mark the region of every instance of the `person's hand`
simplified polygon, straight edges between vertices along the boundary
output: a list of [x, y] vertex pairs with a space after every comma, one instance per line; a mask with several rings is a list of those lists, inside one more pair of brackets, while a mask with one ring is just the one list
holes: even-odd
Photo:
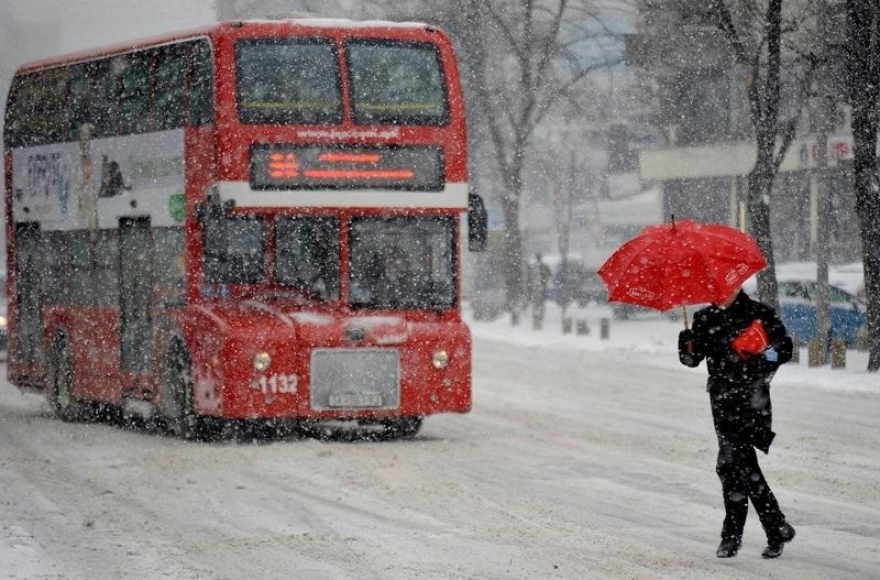
[[[748, 365], [750, 374], [757, 375], [768, 375], [776, 370], [779, 365], [775, 360], [767, 357], [767, 350], [763, 353], [749, 356], [746, 360]], [[771, 357], [776, 354], [774, 350], [774, 355], [770, 355]]]
[[688, 328], [680, 332], [678, 341], [679, 357], [680, 362], [686, 366], [693, 368], [697, 367], [704, 358], [702, 354], [697, 351], [694, 332]]
[[679, 333], [678, 342], [678, 349], [682, 352], [693, 353], [695, 349], [695, 340], [693, 331], [690, 329], [684, 329]]

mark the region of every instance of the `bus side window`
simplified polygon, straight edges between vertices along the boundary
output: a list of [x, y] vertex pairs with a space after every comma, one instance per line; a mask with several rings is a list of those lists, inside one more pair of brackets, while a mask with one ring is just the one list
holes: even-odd
[[91, 81], [87, 64], [71, 67], [68, 89], [68, 116], [67, 137], [68, 141], [75, 141], [79, 139], [79, 135], [82, 124], [91, 123], [89, 95]]
[[90, 305], [94, 298], [92, 282], [89, 230], [81, 230], [79, 231], [65, 232], [69, 249], [70, 263], [69, 299], [71, 304], [80, 305]]
[[185, 46], [177, 45], [158, 50], [155, 71], [154, 123], [153, 130], [159, 131], [176, 129], [184, 126], [184, 102], [186, 67], [186, 55]]
[[66, 128], [66, 109], [64, 105], [66, 77], [66, 69], [53, 69], [46, 71], [29, 74], [20, 78], [20, 82], [13, 88], [14, 94], [10, 116], [18, 122], [13, 122], [14, 143], [19, 146], [32, 146], [56, 142], [60, 140]]
[[10, 88], [5, 114], [4, 133], [4, 141], [10, 148], [21, 147], [23, 140], [23, 134], [27, 124], [25, 121], [25, 77], [17, 76], [13, 78]]
[[65, 105], [67, 77], [68, 71], [63, 68], [57, 68], [40, 73], [41, 77], [37, 94], [35, 106], [37, 110], [36, 129], [40, 135], [40, 143], [55, 143], [61, 140], [67, 127], [67, 109]]
[[162, 306], [179, 306], [185, 304], [185, 274], [186, 268], [185, 237], [183, 227], [172, 227], [170, 228], [157, 228], [153, 229], [154, 253], [154, 271], [156, 275], [154, 279], [154, 293]]
[[190, 72], [188, 85], [189, 97], [188, 125], [195, 126], [211, 123], [214, 117], [213, 90], [213, 76], [212, 55], [210, 47], [207, 41], [198, 41], [191, 44]]
[[95, 134], [96, 138], [113, 136], [118, 134], [119, 129], [118, 76], [122, 71], [125, 62], [118, 59], [100, 61], [95, 64], [94, 74], [96, 81], [96, 85], [93, 108], [94, 114]]
[[121, 128], [122, 134], [132, 134], [143, 133], [149, 130], [151, 125], [150, 112], [150, 62], [151, 52], [128, 55], [121, 76], [120, 108], [121, 116]]
[[102, 229], [94, 231], [94, 275], [95, 291], [93, 301], [95, 305], [105, 307], [119, 307], [119, 252], [118, 231], [114, 229]]
[[47, 232], [49, 252], [48, 266], [45, 272], [43, 293], [47, 304], [62, 305], [70, 304], [70, 265], [71, 261], [70, 254], [70, 244], [68, 232], [62, 231]]

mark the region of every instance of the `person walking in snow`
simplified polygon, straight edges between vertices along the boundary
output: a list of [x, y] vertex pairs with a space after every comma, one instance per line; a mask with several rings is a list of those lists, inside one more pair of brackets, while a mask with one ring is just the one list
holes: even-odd
[[778, 558], [782, 553], [784, 544], [794, 539], [795, 530], [787, 521], [761, 471], [755, 448], [767, 453], [775, 435], [771, 428], [770, 380], [780, 365], [792, 358], [793, 344], [775, 310], [769, 306], [752, 299], [740, 288], [722, 303], [709, 305], [695, 313], [692, 328], [680, 332], [678, 345], [680, 363], [695, 368], [705, 359], [708, 371], [707, 389], [709, 393], [714, 424], [719, 447], [716, 470], [722, 486], [725, 515], [721, 533], [721, 542], [716, 552], [719, 558], [735, 557], [739, 550], [750, 500], [757, 513], [767, 538], [767, 546], [762, 553], [763, 558]]

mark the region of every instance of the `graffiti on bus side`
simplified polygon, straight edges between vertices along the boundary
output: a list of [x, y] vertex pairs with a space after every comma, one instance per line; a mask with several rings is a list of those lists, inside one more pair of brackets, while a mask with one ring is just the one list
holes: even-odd
[[[68, 215], [71, 188], [70, 179], [70, 168], [65, 157], [60, 152], [49, 152], [47, 153], [36, 153], [27, 156], [25, 186], [24, 190], [28, 193], [29, 197], [40, 197], [44, 199], [57, 198], [60, 205], [60, 211], [63, 216]], [[16, 197], [19, 202], [25, 194], [20, 187], [16, 191]]]

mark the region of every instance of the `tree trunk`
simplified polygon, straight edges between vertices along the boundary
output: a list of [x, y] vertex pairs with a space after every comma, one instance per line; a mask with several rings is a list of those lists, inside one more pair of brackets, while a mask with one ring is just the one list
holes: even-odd
[[880, 230], [877, 226], [880, 221], [880, 198], [878, 198], [876, 149], [878, 125], [876, 119], [866, 118], [874, 115], [857, 114], [854, 106], [853, 111], [854, 163], [856, 206], [860, 227], [868, 316], [869, 354], [868, 371], [880, 371]]
[[[755, 165], [749, 175], [747, 201], [750, 229], [769, 265], [758, 274], [758, 291], [760, 300], [776, 308], [778, 304], [778, 288], [775, 272], [775, 260], [773, 250], [770, 222], [770, 199], [775, 172], [774, 161], [776, 136], [775, 121], [770, 125], [765, 118], [765, 122], [755, 125], [757, 146]], [[768, 92], [779, 89], [778, 85], [766, 87]], [[770, 98], [765, 96], [765, 102]]]
[[[506, 307], [509, 312], [513, 313], [520, 309], [524, 303], [523, 258], [523, 244], [522, 235], [519, 225], [519, 209], [520, 191], [515, 191], [510, 194], [502, 196], [502, 209], [505, 221], [504, 247], [503, 252], [504, 273], [506, 292]], [[521, 184], [512, 187], [521, 189]]]
[[758, 289], [759, 299], [763, 302], [774, 307], [778, 307], [778, 286], [775, 274], [775, 261], [772, 242], [770, 223], [770, 207], [769, 203], [774, 175], [772, 160], [773, 150], [768, 154], [759, 147], [758, 156], [755, 166], [749, 175], [748, 184], [748, 212], [751, 232], [767, 262], [768, 266], [758, 274]]
[[852, 108], [852, 127], [854, 147], [854, 182], [857, 212], [861, 236], [868, 316], [869, 354], [868, 371], [880, 371], [880, 227], [880, 191], [878, 187], [876, 154], [878, 123], [878, 97], [880, 93], [880, 36], [876, 30], [880, 20], [880, 8], [873, 0], [847, 0], [848, 40], [847, 58], [850, 101]]

